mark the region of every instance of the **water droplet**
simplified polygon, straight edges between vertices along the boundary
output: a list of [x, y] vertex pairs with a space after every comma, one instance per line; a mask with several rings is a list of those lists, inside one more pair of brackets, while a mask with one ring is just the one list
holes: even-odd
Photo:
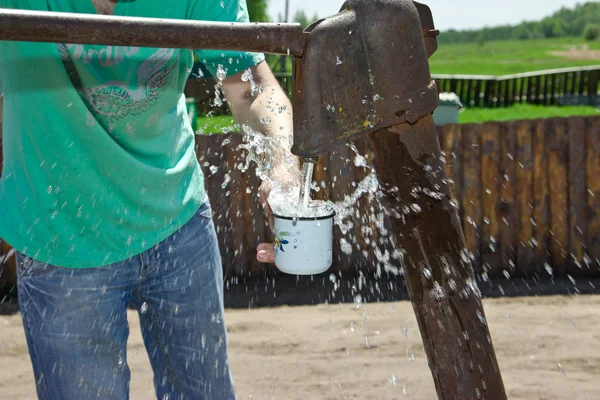
[[351, 255], [353, 251], [351, 244], [347, 242], [348, 241], [344, 238], [341, 238], [340, 240], [340, 244], [341, 250], [344, 254], [349, 255]]
[[440, 282], [435, 282], [434, 285], [432, 292], [435, 298], [439, 300], [445, 297], [445, 292], [444, 290], [439, 283]]
[[336, 65], [341, 65], [343, 63], [340, 59], [338, 55], [337, 58]]
[[363, 300], [361, 295], [356, 295], [354, 298], [354, 303], [356, 308], [359, 309], [361, 308], [361, 305]]
[[351, 332], [355, 332], [356, 330], [356, 325], [354, 321], [351, 321], [350, 326], [350, 328]]
[[412, 351], [412, 346], [408, 346], [407, 349], [407, 357], [410, 362], [414, 362], [415, 360], [415, 358], [413, 350]]
[[417, 204], [413, 204], [415, 203], [411, 204], [411, 209], [416, 213], [420, 213], [422, 211], [421, 207]]
[[557, 363], [557, 367], [558, 371], [563, 378], [567, 377], [566, 376], [566, 374], [561, 364], [559, 363]]
[[225, 189], [231, 180], [231, 177], [229, 173], [226, 173], [224, 177], [224, 181], [222, 182], [221, 187], [223, 189]]
[[482, 294], [475, 281], [469, 278], [466, 282], [467, 286], [471, 291], [477, 298], [482, 298]]
[[366, 349], [370, 349], [371, 348], [368, 337], [366, 335], [364, 338], [364, 342], [365, 342], [364, 346]]
[[487, 324], [487, 323], [481, 311], [482, 310], [476, 310], [476, 314], [479, 320], [482, 324]]
[[143, 302], [140, 308], [140, 312], [141, 314], [145, 314], [147, 312], [148, 308], [148, 304], [147, 302]]
[[394, 374], [388, 378], [389, 382], [394, 386], [397, 386], [399, 383], [397, 376]]

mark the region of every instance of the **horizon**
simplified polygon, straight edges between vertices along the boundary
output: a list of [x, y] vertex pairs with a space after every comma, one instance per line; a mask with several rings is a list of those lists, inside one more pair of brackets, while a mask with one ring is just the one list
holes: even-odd
[[[501, 2], [496, 0], [481, 0], [475, 3], [470, 0], [455, 0], [451, 3], [446, 0], [422, 0], [421, 2], [427, 4], [432, 10], [436, 28], [443, 31], [453, 30], [473, 30], [504, 25], [516, 25], [525, 21], [538, 21], [553, 14], [562, 8], [568, 8], [573, 9], [576, 5], [591, 2], [578, 0], [528, 0], [524, 2], [520, 0], [505, 0]], [[310, 19], [315, 13], [320, 18], [336, 14], [345, 0], [290, 0], [290, 6], [289, 19], [293, 18], [297, 10], [304, 10]], [[279, 14], [284, 15], [285, 0], [268, 0], [268, 13], [272, 20], [276, 21]]]

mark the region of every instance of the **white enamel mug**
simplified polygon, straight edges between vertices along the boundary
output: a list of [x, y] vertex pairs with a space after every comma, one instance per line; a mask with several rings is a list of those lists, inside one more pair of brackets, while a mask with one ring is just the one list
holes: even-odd
[[333, 212], [325, 217], [296, 218], [274, 215], [275, 259], [275, 265], [282, 272], [294, 275], [314, 275], [326, 272], [332, 266], [333, 220]]

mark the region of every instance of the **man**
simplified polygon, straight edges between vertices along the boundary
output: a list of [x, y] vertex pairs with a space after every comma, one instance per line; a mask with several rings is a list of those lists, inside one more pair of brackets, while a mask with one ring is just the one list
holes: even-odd
[[[204, 191], [202, 174], [194, 150], [194, 134], [187, 118], [183, 89], [193, 63], [192, 52], [186, 50], [59, 44], [0, 42], [0, 79], [4, 96], [4, 167], [0, 189], [0, 237], [17, 250], [19, 302], [40, 399], [127, 399], [130, 374], [126, 361], [127, 307], [131, 302], [139, 310], [142, 332], [153, 370], [158, 399], [235, 399], [228, 363], [223, 308], [222, 268], [209, 204]], [[260, 54], [197, 50], [197, 57], [222, 82], [221, 88], [237, 121], [289, 144], [292, 127], [291, 106]], [[249, 21], [245, 0], [77, 0], [0, 0], [0, 7], [48, 11], [221, 21]], [[286, 153], [274, 161], [271, 175], [284, 184], [295, 178]], [[257, 256], [261, 262], [273, 262], [273, 245], [262, 244]], [[259, 192], [264, 205], [270, 186], [263, 183]], [[257, 92], [248, 84], [248, 69], [261, 90]]]

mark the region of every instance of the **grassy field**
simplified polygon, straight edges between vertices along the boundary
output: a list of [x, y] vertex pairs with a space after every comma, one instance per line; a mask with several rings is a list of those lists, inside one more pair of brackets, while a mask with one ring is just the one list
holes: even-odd
[[[581, 38], [561, 38], [557, 39], [548, 39], [517, 41], [490, 41], [481, 46], [476, 43], [452, 44], [441, 44], [438, 50], [430, 60], [432, 73], [446, 74], [502, 75], [549, 69], [600, 64], [600, 41], [586, 42]], [[563, 55], [551, 54], [554, 52], [563, 52]]]
[[[430, 58], [431, 73], [438, 74], [503, 75], [549, 69], [594, 65], [600, 65], [600, 41], [586, 42], [582, 37], [569, 38], [545, 39], [533, 40], [493, 41], [487, 42], [482, 46], [476, 43], [446, 44], [440, 44], [437, 52]], [[287, 67], [289, 73], [292, 69], [291, 58], [288, 58]], [[275, 64], [278, 72], [280, 64]], [[552, 54], [554, 51], [562, 54]]]
[[[527, 119], [579, 116], [600, 116], [600, 111], [595, 107], [578, 106], [560, 107], [552, 107], [529, 105], [516, 105], [508, 108], [500, 108], [488, 109], [484, 108], [464, 109], [459, 116], [459, 123], [480, 123], [492, 121], [503, 121]], [[234, 120], [231, 116], [218, 116], [216, 117], [200, 117], [198, 121], [200, 133], [219, 133], [224, 131], [229, 132], [238, 130], [237, 126]]]
[[580, 116], [600, 116], [600, 112], [596, 107], [582, 106], [556, 107], [529, 105], [517, 105], [507, 108], [497, 108], [491, 109], [481, 108], [465, 109], [459, 115], [459, 123], [481, 123], [491, 121], [504, 121], [528, 119]]

